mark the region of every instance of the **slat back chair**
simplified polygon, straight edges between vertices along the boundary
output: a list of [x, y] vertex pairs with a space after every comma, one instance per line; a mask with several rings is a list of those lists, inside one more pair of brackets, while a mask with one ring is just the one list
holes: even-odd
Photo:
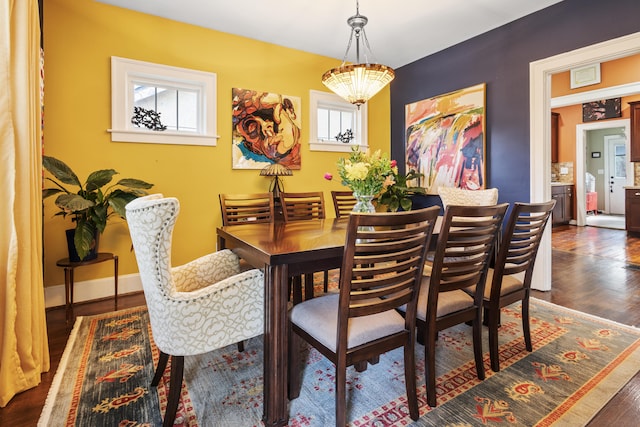
[[273, 193], [269, 192], [267, 193], [241, 194], [220, 194], [219, 197], [222, 214], [222, 219], [223, 225], [238, 225], [250, 221], [253, 223], [266, 223], [273, 222], [274, 218], [274, 202]]
[[331, 191], [332, 198], [335, 211], [336, 218], [348, 217], [351, 213], [357, 201], [355, 197], [353, 196], [353, 192], [349, 191]]
[[535, 262], [542, 237], [556, 202], [551, 200], [544, 203], [515, 203], [507, 225], [504, 231], [494, 268], [488, 269], [487, 284], [484, 293], [484, 302], [485, 318], [489, 331], [489, 343], [491, 359], [491, 367], [494, 372], [498, 372], [500, 368], [498, 350], [498, 329], [500, 322], [500, 309], [517, 301], [521, 301], [523, 333], [527, 350], [532, 352], [532, 346], [530, 332], [529, 307], [530, 289]]
[[325, 205], [323, 192], [306, 192], [294, 193], [280, 192], [280, 199], [283, 211], [284, 221], [286, 222], [302, 220], [319, 219], [325, 218]]
[[[473, 330], [473, 343], [475, 364], [478, 378], [483, 380], [485, 375], [483, 363], [482, 338], [482, 311], [483, 293], [488, 267], [508, 205], [504, 204], [489, 206], [471, 206], [449, 205], [445, 211], [441, 229], [439, 233], [430, 276], [425, 276], [422, 282], [418, 304], [418, 338], [425, 346], [425, 379], [428, 405], [436, 407], [436, 374], [435, 370], [436, 344], [438, 332], [458, 324], [471, 322]], [[476, 290], [475, 294], [470, 295], [463, 290], [474, 285]]]
[[[336, 365], [336, 426], [346, 426], [346, 367], [367, 361], [395, 348], [404, 347], [404, 357], [406, 389], [411, 419], [418, 420], [414, 353], [417, 297], [424, 266], [424, 259], [440, 207], [432, 207], [426, 209], [397, 213], [380, 213], [352, 214], [349, 219], [340, 279], [340, 292], [306, 301], [293, 307], [290, 313], [289, 394], [291, 399], [296, 398], [300, 390], [300, 345], [303, 338]], [[396, 309], [402, 306], [406, 307], [407, 316], [403, 317]]]
[[[324, 196], [323, 192], [301, 192], [297, 193], [287, 192], [280, 192], [280, 201], [283, 213], [283, 217], [285, 222], [319, 219], [324, 219], [326, 215], [325, 210]], [[304, 275], [304, 287], [305, 299], [313, 298], [314, 294], [314, 283], [313, 274], [309, 273]], [[300, 276], [293, 278], [293, 303], [296, 304], [302, 300], [301, 290], [302, 288], [302, 282]], [[328, 289], [328, 271], [323, 271], [323, 288], [326, 293]]]

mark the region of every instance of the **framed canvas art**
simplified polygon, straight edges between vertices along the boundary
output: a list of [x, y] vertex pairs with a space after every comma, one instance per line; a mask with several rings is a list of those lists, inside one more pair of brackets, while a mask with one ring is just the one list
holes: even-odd
[[611, 99], [601, 100], [582, 104], [583, 114], [583, 122], [588, 122], [613, 118], [618, 118], [622, 116], [621, 105], [621, 98], [613, 98]]
[[279, 163], [293, 170], [297, 170], [301, 168], [300, 146], [301, 124], [301, 101], [299, 97], [278, 94], [238, 88], [232, 88], [232, 121], [233, 125], [232, 138], [233, 169], [262, 169], [270, 164]]
[[428, 194], [437, 194], [439, 186], [454, 187], [472, 190], [485, 188], [485, 93], [486, 83], [477, 85], [413, 103], [405, 105], [405, 153], [407, 170], [414, 169], [424, 175], [417, 184], [425, 188]]

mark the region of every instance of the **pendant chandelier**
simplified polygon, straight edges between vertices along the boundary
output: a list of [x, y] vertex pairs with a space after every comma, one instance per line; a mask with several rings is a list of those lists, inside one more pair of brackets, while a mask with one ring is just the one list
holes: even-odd
[[[340, 67], [331, 69], [323, 74], [322, 81], [325, 86], [349, 102], [358, 106], [362, 105], [376, 94], [394, 79], [395, 75], [393, 68], [383, 65], [369, 62], [369, 57], [374, 58], [364, 29], [368, 21], [366, 17], [359, 14], [359, 2], [357, 1], [356, 15], [350, 17], [347, 21], [352, 30], [343, 61]], [[345, 63], [355, 34], [356, 44], [356, 64]], [[360, 47], [361, 37], [363, 46], [364, 63], [360, 63]]]

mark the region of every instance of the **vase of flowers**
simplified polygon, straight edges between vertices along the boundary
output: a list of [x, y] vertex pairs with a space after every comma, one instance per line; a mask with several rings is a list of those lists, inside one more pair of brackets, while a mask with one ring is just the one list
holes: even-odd
[[349, 158], [340, 158], [337, 163], [338, 172], [342, 180], [342, 184], [348, 187], [352, 190], [357, 202], [353, 209], [354, 212], [375, 212], [375, 208], [372, 202], [375, 197], [384, 189], [394, 183], [393, 177], [397, 172], [396, 162], [389, 159], [378, 150], [371, 154], [359, 150], [359, 147], [354, 147]]

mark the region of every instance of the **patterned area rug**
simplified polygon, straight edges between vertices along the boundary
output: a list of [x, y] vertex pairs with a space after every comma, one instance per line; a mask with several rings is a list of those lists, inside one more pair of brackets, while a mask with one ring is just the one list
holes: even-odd
[[[380, 362], [361, 373], [348, 369], [348, 418], [351, 426], [450, 426], [511, 425], [516, 426], [585, 425], [640, 368], [640, 330], [533, 299], [531, 304], [533, 353], [526, 352], [521, 334], [519, 305], [514, 305], [503, 310], [500, 334], [501, 373], [490, 371], [488, 349], [485, 341], [485, 364], [488, 376], [483, 382], [476, 379], [471, 340], [471, 328], [463, 325], [441, 332], [437, 350], [438, 408], [430, 409], [425, 400], [423, 346], [417, 346], [417, 368], [421, 419], [415, 423], [409, 418], [405, 400], [402, 350], [396, 350], [381, 356]], [[38, 425], [73, 426], [153, 426], [161, 424], [166, 392], [162, 381], [157, 390], [149, 386], [158, 352], [150, 338], [147, 313], [144, 307], [78, 319]], [[235, 345], [204, 355], [185, 358], [185, 382], [177, 426], [260, 426], [262, 413], [262, 338], [247, 341], [245, 353], [239, 353]], [[290, 402], [290, 426], [334, 426], [334, 366], [314, 350], [308, 350], [300, 397]]]

